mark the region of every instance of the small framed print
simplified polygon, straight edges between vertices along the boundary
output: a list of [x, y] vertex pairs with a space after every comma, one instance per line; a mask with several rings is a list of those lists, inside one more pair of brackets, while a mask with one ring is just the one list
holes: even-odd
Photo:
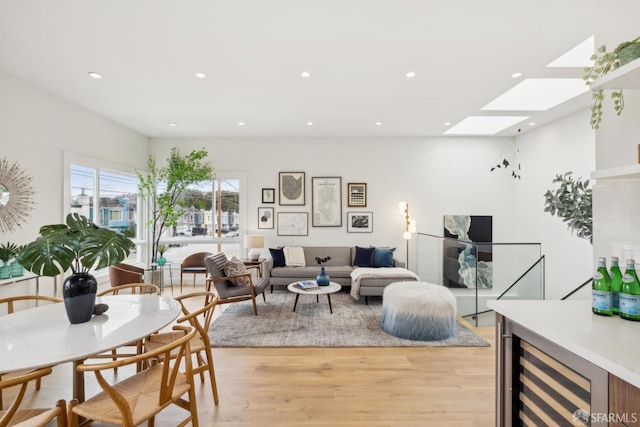
[[372, 226], [372, 212], [347, 212], [347, 232], [354, 233], [372, 233], [373, 229]]
[[278, 236], [308, 236], [308, 213], [304, 212], [277, 212], [277, 219], [278, 227], [277, 232]]
[[263, 188], [262, 191], [262, 203], [275, 203], [275, 188]]
[[279, 204], [282, 206], [286, 205], [291, 206], [305, 206], [305, 172], [279, 172]]
[[258, 210], [258, 229], [274, 229], [274, 208], [268, 207], [259, 207]]
[[347, 183], [348, 207], [367, 207], [367, 183]]

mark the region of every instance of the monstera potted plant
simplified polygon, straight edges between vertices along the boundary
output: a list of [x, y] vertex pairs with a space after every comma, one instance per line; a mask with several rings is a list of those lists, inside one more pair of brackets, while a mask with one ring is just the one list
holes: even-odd
[[[607, 51], [605, 44], [599, 47], [590, 59], [594, 61], [593, 66], [584, 69], [585, 73], [583, 77], [585, 83], [589, 86], [597, 79], [622, 66], [640, 57], [640, 35], [634, 39], [621, 43], [613, 51]], [[598, 129], [603, 113], [602, 109], [605, 98], [604, 89], [599, 89], [592, 92], [592, 97], [594, 101], [592, 108], [592, 114], [590, 122], [593, 129]], [[625, 106], [623, 93], [621, 89], [611, 91], [610, 95], [614, 103], [614, 108], [617, 115], [620, 115]]]
[[63, 296], [69, 321], [73, 324], [86, 322], [92, 318], [98, 281], [89, 273], [92, 268], [99, 269], [115, 264], [124, 260], [135, 246], [131, 240], [118, 232], [105, 228], [98, 227], [87, 218], [77, 213], [70, 213], [66, 219], [66, 224], [58, 224], [46, 225], [40, 228], [40, 236], [32, 242], [25, 245], [18, 255], [18, 260], [24, 268], [38, 275], [55, 276], [71, 270], [72, 275], [64, 279]]

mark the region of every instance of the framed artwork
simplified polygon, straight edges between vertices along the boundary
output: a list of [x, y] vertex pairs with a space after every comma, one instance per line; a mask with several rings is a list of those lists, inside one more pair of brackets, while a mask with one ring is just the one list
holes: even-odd
[[293, 206], [305, 206], [305, 172], [279, 172], [279, 203], [282, 207], [284, 205]]
[[312, 227], [342, 227], [342, 214], [341, 177], [312, 177]]
[[372, 233], [373, 229], [372, 218], [372, 212], [347, 212], [347, 232], [354, 233]]
[[308, 236], [308, 212], [277, 212], [277, 221], [278, 225], [277, 234], [280, 236]]
[[262, 191], [262, 203], [275, 203], [275, 188], [263, 188]]
[[348, 207], [367, 207], [367, 183], [347, 183], [348, 203]]
[[258, 229], [274, 229], [274, 208], [268, 207], [258, 207]]
[[456, 215], [445, 215], [444, 219], [443, 242], [443, 285], [448, 287], [463, 288], [492, 288], [493, 275], [492, 270], [492, 216]]

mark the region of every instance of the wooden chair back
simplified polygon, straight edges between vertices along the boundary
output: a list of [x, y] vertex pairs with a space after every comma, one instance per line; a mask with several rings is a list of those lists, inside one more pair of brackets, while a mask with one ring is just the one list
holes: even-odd
[[31, 371], [20, 375], [5, 379], [0, 379], [0, 391], [12, 387], [18, 387], [17, 392], [11, 404], [8, 409], [4, 411], [0, 411], [0, 427], [4, 427], [25, 422], [19, 425], [45, 425], [49, 422], [57, 419], [57, 425], [66, 427], [67, 423], [66, 400], [59, 400], [54, 408], [32, 409], [20, 409], [29, 381], [38, 381], [44, 376], [48, 375], [52, 372], [52, 368], [42, 368], [37, 370]]
[[[40, 302], [44, 302], [59, 303], [64, 301], [59, 298], [43, 295], [18, 295], [4, 298], [0, 298], [0, 307], [6, 304], [6, 314], [11, 314], [15, 312], [16, 308], [17, 302], [34, 302], [37, 306]], [[5, 311], [0, 308], [0, 313]]]
[[[174, 298], [181, 303], [184, 316], [178, 319], [177, 322], [183, 324], [189, 323], [199, 333], [190, 344], [190, 350], [191, 354], [196, 355], [197, 366], [193, 366], [193, 375], [200, 374], [201, 383], [205, 381], [204, 373], [208, 372], [209, 374], [214, 402], [217, 405], [219, 401], [210, 340], [208, 335], [208, 331], [212, 320], [214, 310], [219, 298], [213, 292], [196, 292]], [[165, 332], [152, 335], [145, 340], [145, 349], [153, 349], [163, 345], [176, 339], [175, 334], [171, 332]], [[204, 305], [200, 308], [196, 310], [189, 310], [189, 300], [197, 300], [199, 304], [204, 297]], [[203, 357], [200, 353], [205, 353]]]
[[[169, 404], [174, 403], [190, 411], [189, 417], [179, 425], [186, 425], [189, 420], [194, 425], [198, 425], [191, 359], [184, 356], [190, 353], [190, 341], [197, 335], [197, 329], [187, 326], [178, 325], [173, 327], [174, 331], [179, 332], [180, 337], [174, 341], [158, 348], [129, 358], [98, 364], [80, 364], [75, 368], [81, 372], [93, 372], [103, 392], [81, 403], [74, 399], [69, 404], [69, 426], [77, 426], [79, 416], [91, 420], [96, 420], [109, 424], [114, 424], [129, 427], [137, 426], [146, 420], [151, 420]], [[133, 364], [142, 364], [149, 367], [118, 383], [110, 384], [103, 373], [105, 371]], [[189, 401], [185, 400], [181, 397], [185, 392], [189, 392]], [[181, 373], [181, 363], [185, 369], [185, 373]], [[179, 387], [177, 391], [173, 389]]]
[[160, 295], [161, 292], [159, 287], [155, 285], [147, 283], [132, 283], [123, 285], [110, 288], [101, 292], [96, 295], [99, 296], [125, 294], [149, 294]]

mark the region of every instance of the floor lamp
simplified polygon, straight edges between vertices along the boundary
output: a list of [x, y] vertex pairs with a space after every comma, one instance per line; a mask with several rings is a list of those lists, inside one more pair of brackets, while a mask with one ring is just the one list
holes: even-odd
[[409, 206], [407, 202], [401, 201], [398, 206], [399, 206], [399, 214], [404, 217], [405, 223], [405, 230], [402, 237], [406, 240], [406, 266], [409, 270], [409, 241], [412, 237], [412, 236], [416, 231], [416, 220], [412, 219], [409, 213]]

